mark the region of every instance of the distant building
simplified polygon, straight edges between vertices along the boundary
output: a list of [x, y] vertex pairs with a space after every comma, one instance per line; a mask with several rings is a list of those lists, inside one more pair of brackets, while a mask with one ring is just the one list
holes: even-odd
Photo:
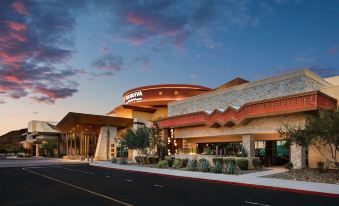
[[25, 140], [26, 136], [24, 135], [27, 133], [27, 129], [25, 127], [24, 129], [16, 130], [11, 131], [1, 136], [0, 137], [0, 154], [3, 153], [17, 153], [22, 151], [22, 145], [20, 145], [20, 142], [24, 140]]

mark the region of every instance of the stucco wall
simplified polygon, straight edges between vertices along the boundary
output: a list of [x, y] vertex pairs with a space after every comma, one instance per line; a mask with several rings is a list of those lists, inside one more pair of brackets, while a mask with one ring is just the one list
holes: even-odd
[[329, 85], [330, 84], [307, 70], [303, 70], [296, 72], [282, 75], [277, 77], [249, 83], [233, 87], [228, 89], [216, 91], [175, 102], [169, 103], [168, 110], [168, 116], [171, 116], [184, 114], [201, 111], [211, 111], [217, 108], [225, 109], [229, 106], [239, 107], [248, 102], [250, 102], [273, 98], [311, 91], [314, 91]]
[[[326, 148], [322, 148], [321, 152], [318, 150], [313, 146], [309, 146], [308, 149], [308, 163], [310, 168], [317, 168], [317, 162], [320, 161], [324, 162], [325, 163], [325, 167], [330, 167], [329, 162], [326, 158], [331, 159], [329, 160], [334, 159], [331, 157], [330, 148], [328, 145]], [[339, 159], [339, 153], [338, 153], [336, 158]], [[332, 166], [333, 168], [333, 165]]]
[[235, 125], [231, 127], [209, 128], [205, 126], [190, 127], [180, 128], [176, 128], [174, 131], [175, 138], [186, 138], [207, 137], [219, 136], [230, 135], [253, 134], [273, 133], [277, 133], [278, 128], [282, 127], [283, 123], [287, 122], [294, 125], [305, 125], [305, 118], [304, 114], [292, 114], [294, 115], [277, 116], [262, 118], [255, 119], [251, 121], [246, 125]]

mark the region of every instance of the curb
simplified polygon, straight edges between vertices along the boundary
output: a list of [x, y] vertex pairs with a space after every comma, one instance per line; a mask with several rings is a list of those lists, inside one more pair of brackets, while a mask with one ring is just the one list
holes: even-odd
[[286, 188], [282, 187], [269, 186], [252, 184], [235, 182], [230, 181], [214, 180], [201, 178], [193, 177], [175, 176], [177, 175], [161, 174], [152, 172], [138, 171], [126, 169], [116, 168], [110, 168], [102, 166], [94, 165], [89, 165], [92, 166], [99, 167], [105, 169], [112, 170], [116, 170], [135, 173], [139, 173], [147, 175], [153, 175], [169, 177], [179, 179], [187, 179], [194, 180], [202, 182], [206, 182], [222, 184], [238, 186], [242, 187], [246, 187], [264, 189], [269, 189], [277, 191], [281, 191], [297, 193], [302, 194], [318, 196], [335, 198], [339, 198], [339, 194], [337, 194], [321, 192], [312, 191], [299, 189]]

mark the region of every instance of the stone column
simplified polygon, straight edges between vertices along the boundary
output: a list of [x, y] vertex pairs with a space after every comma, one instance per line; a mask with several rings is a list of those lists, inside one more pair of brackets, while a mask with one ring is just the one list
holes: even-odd
[[39, 157], [39, 144], [36, 144], [36, 157]]
[[255, 157], [255, 143], [253, 135], [249, 134], [247, 134], [242, 136], [242, 145], [246, 150], [248, 154], [248, 157]]
[[[95, 153], [94, 159], [96, 160], [109, 160], [112, 158], [110, 153], [111, 143], [114, 142], [114, 138], [116, 137], [117, 133], [117, 128], [115, 127], [110, 127], [105, 126], [100, 128], [100, 132], [97, 143]], [[109, 138], [107, 142], [107, 134], [109, 134]], [[110, 130], [108, 133], [108, 127]], [[108, 150], [106, 149], [109, 148]], [[108, 155], [108, 159], [107, 158]]]
[[297, 143], [293, 143], [290, 148], [291, 152], [290, 150], [291, 158], [290, 156], [291, 161], [293, 164], [293, 168], [296, 169], [302, 169], [306, 167], [306, 159], [305, 148], [296, 144]]

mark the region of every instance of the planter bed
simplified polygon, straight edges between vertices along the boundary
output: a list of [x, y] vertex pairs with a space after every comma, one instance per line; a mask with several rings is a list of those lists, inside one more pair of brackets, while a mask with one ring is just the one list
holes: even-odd
[[320, 172], [316, 169], [306, 168], [308, 169], [294, 170], [287, 172], [272, 175], [266, 176], [264, 177], [279, 179], [291, 180], [304, 181], [311, 182], [324, 183], [335, 184], [339, 185], [339, 171], [334, 169], [326, 170], [322, 173]]

